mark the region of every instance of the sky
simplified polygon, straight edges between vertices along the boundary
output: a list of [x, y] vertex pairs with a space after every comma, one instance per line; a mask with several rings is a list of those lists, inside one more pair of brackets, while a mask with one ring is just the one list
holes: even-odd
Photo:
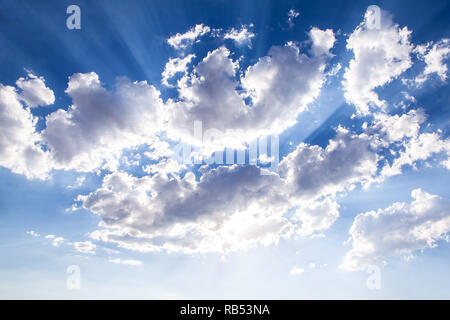
[[0, 298], [8, 299], [450, 299], [450, 283], [450, 104], [448, 69], [450, 54], [450, 1], [223, 1], [59, 1], [0, 1]]

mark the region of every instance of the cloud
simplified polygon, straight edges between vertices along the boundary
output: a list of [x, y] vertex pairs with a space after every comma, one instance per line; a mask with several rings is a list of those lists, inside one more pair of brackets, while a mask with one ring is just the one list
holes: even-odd
[[95, 250], [96, 246], [95, 244], [89, 241], [86, 241], [82, 242], [74, 242], [73, 245], [74, 249], [79, 252], [81, 253], [88, 254], [95, 254]]
[[[144, 81], [134, 82], [119, 77], [113, 89], [106, 89], [95, 72], [70, 76], [66, 92], [73, 102], [67, 109], [60, 109], [46, 116], [46, 128], [40, 132], [36, 131], [36, 119], [30, 111], [31, 103], [26, 103], [14, 87], [0, 85], [0, 131], [8, 138], [0, 142], [0, 164], [28, 177], [47, 177], [51, 169], [87, 172], [105, 169], [102, 185], [95, 190], [77, 198], [78, 205], [99, 216], [99, 229], [90, 233], [90, 239], [113, 243], [123, 248], [141, 251], [216, 252], [225, 253], [261, 245], [277, 244], [281, 239], [295, 236], [322, 237], [339, 217], [339, 207], [335, 196], [359, 186], [367, 187], [401, 172], [404, 165], [414, 166], [418, 160], [425, 160], [440, 152], [449, 154], [449, 141], [442, 139], [439, 132], [423, 132], [426, 115], [422, 109], [412, 110], [404, 114], [390, 115], [380, 111], [385, 105], [373, 90], [391, 81], [411, 65], [410, 53], [413, 47], [409, 42], [409, 31], [385, 20], [380, 30], [367, 29], [363, 22], [350, 36], [347, 46], [355, 54], [344, 74], [345, 99], [356, 105], [359, 113], [368, 114], [371, 108], [375, 111], [357, 134], [339, 125], [334, 136], [325, 147], [301, 143], [279, 163], [279, 172], [262, 175], [257, 165], [204, 167], [195, 175], [191, 172], [181, 175], [189, 167], [170, 158], [170, 145], [180, 141], [203, 146], [206, 153], [227, 148], [244, 148], [258, 137], [281, 133], [297, 122], [300, 114], [311, 108], [327, 78], [339, 72], [340, 64], [326, 72], [336, 38], [332, 29], [310, 28], [308, 42], [300, 45], [289, 42], [282, 46], [273, 46], [267, 54], [245, 70], [224, 45], [211, 51], [196, 65], [189, 66], [195, 55], [169, 59], [162, 74], [163, 85], [172, 86], [169, 80], [179, 73], [175, 87], [178, 94], [164, 102], [158, 90]], [[167, 41], [181, 50], [194, 42], [198, 37], [211, 31], [208, 26], [198, 25], [185, 34], [178, 34]], [[72, 244], [76, 251], [93, 254], [96, 244], [86, 241]], [[140, 166], [143, 158], [152, 162], [142, 162], [143, 175], [135, 176], [118, 164]], [[199, 138], [193, 129], [195, 122], [200, 122], [205, 133]], [[21, 84], [33, 80], [44, 82], [44, 78], [21, 79]], [[242, 29], [235, 32], [232, 40], [239, 40]], [[411, 100], [411, 96], [406, 93], [403, 98]], [[73, 187], [81, 185], [78, 180]]]
[[186, 74], [187, 70], [187, 66], [192, 60], [196, 56], [193, 54], [191, 54], [183, 58], [170, 58], [168, 62], [166, 64], [164, 70], [162, 74], [162, 82], [165, 86], [170, 87], [174, 87], [167, 81], [176, 75], [178, 73], [182, 73]]
[[[316, 231], [326, 231], [339, 216], [338, 205], [332, 198], [335, 194], [353, 188], [356, 184], [369, 182], [376, 171], [377, 156], [370, 148], [370, 139], [364, 135], [355, 135], [341, 128], [325, 149], [317, 146], [301, 145], [280, 163], [280, 174], [260, 175], [260, 168], [253, 166], [220, 166], [216, 168], [202, 167], [202, 177], [197, 181], [192, 173], [188, 173], [182, 178], [160, 174], [138, 178], [123, 172], [112, 173], [104, 178], [102, 187], [87, 195], [78, 196], [78, 200], [84, 208], [96, 214], [101, 218], [100, 229], [91, 233], [91, 239], [114, 243], [123, 248], [140, 251], [179, 251], [187, 253], [200, 252], [227, 252], [246, 249], [259, 245], [277, 244], [281, 238], [289, 238], [295, 235], [314, 236]], [[292, 209], [297, 209], [290, 219], [285, 214]]]
[[34, 237], [38, 237], [41, 235], [32, 230], [29, 231], [26, 231], [26, 233]]
[[347, 102], [356, 105], [357, 114], [368, 115], [371, 107], [377, 109], [386, 107], [386, 101], [380, 100], [374, 89], [382, 86], [390, 82], [412, 66], [411, 55], [413, 48], [409, 40], [411, 32], [406, 27], [400, 28], [397, 24], [393, 24], [391, 18], [386, 12], [382, 11], [381, 24], [379, 29], [372, 29], [368, 28], [365, 21], [360, 24], [353, 32], [347, 40], [347, 49], [353, 51], [354, 57], [350, 62], [349, 67], [345, 69], [343, 84], [345, 97]]
[[86, 179], [86, 176], [82, 175], [84, 176], [81, 176], [77, 177], [75, 183], [72, 185], [67, 186], [68, 189], [76, 189], [81, 187]]
[[373, 129], [377, 130], [380, 134], [384, 135], [383, 140], [384, 144], [388, 144], [399, 141], [405, 138], [412, 138], [418, 136], [421, 125], [426, 119], [425, 111], [421, 108], [415, 110], [411, 110], [407, 113], [400, 115], [389, 115], [381, 113], [374, 114], [374, 124], [372, 125]]
[[115, 258], [117, 259], [109, 259], [108, 261], [112, 263], [128, 265], [132, 266], [136, 266], [143, 265], [142, 261], [129, 259], [130, 260], [122, 260], [119, 258]]
[[417, 54], [420, 59], [424, 61], [426, 65], [424, 71], [420, 75], [415, 78], [416, 83], [421, 84], [427, 80], [431, 74], [435, 73], [444, 82], [447, 78], [447, 74], [448, 68], [445, 62], [450, 56], [450, 39], [443, 39], [436, 43], [429, 43], [425, 45], [417, 46], [414, 50]]
[[447, 234], [450, 230], [450, 201], [425, 192], [420, 189], [416, 189], [411, 192], [412, 203], [398, 202], [387, 208], [361, 213], [355, 218], [350, 230], [352, 249], [346, 254], [340, 268], [351, 271], [365, 269], [370, 265], [379, 264], [389, 257], [396, 255], [409, 255], [419, 250], [436, 247], [439, 240], [448, 240]]
[[64, 242], [64, 238], [62, 237], [55, 237], [52, 242], [52, 245], [56, 247], [58, 247]]
[[[380, 113], [373, 114], [373, 121], [371, 125], [364, 124], [365, 131], [371, 138], [372, 147], [379, 153], [387, 152], [390, 156], [384, 156], [384, 164], [375, 180], [379, 183], [383, 182], [387, 178], [401, 174], [404, 166], [409, 166], [415, 168], [418, 161], [424, 161], [431, 158], [437, 154], [450, 155], [450, 139], [442, 139], [440, 131], [434, 132], [423, 132], [423, 125], [426, 121], [427, 117], [423, 109], [413, 109], [401, 115], [391, 115]], [[407, 99], [412, 99], [408, 96]]]
[[449, 158], [446, 160], [441, 162], [442, 166], [449, 170], [450, 170], [450, 158]]
[[309, 31], [309, 36], [312, 42], [311, 52], [315, 55], [319, 55], [324, 54], [328, 55], [330, 54], [329, 50], [333, 47], [336, 40], [333, 31], [330, 29], [325, 30], [321, 30], [315, 27], [314, 27]]
[[62, 237], [58, 237], [52, 234], [50, 234], [43, 237], [46, 239], [52, 240], [52, 246], [57, 247], [58, 247], [63, 243], [65, 239]]
[[[319, 146], [302, 143], [280, 162], [278, 172], [265, 176], [260, 174], [260, 169], [254, 166], [220, 166], [216, 168], [203, 167], [200, 171], [201, 176], [198, 181], [191, 172], [181, 178], [176, 174], [168, 176], [165, 168], [169, 161], [162, 162], [162, 166], [153, 165], [154, 169], [148, 169], [155, 175], [138, 178], [123, 172], [112, 173], [104, 178], [102, 187], [91, 193], [77, 198], [83, 207], [101, 217], [100, 229], [91, 233], [92, 239], [114, 243], [123, 248], [141, 251], [219, 252], [224, 253], [237, 250], [244, 250], [260, 244], [265, 245], [278, 243], [279, 239], [298, 235], [315, 237], [324, 236], [322, 232], [330, 228], [339, 216], [339, 206], [335, 200], [336, 194], [352, 190], [357, 186], [367, 187], [374, 183], [380, 183], [389, 176], [387, 157], [392, 157], [392, 167], [398, 168], [397, 174], [401, 173], [401, 167], [406, 164], [413, 165], [416, 160], [429, 158], [433, 153], [448, 150], [448, 141], [442, 139], [435, 133], [420, 133], [420, 128], [426, 117], [422, 109], [416, 109], [400, 116], [396, 115], [376, 114], [372, 124], [363, 126], [364, 131], [357, 135], [342, 127], [338, 127], [335, 138], [331, 139], [325, 149]], [[386, 148], [393, 153], [384, 155]]]
[[1, 85], [0, 83], [0, 135], [2, 138], [0, 141], [0, 166], [8, 168], [15, 173], [24, 175], [28, 178], [37, 178], [44, 179], [48, 177], [49, 167], [49, 163], [48, 154], [43, 151], [39, 145], [41, 138], [36, 129], [37, 118], [33, 116], [29, 108], [24, 108], [20, 102], [20, 98], [17, 93], [14, 87]]
[[187, 166], [173, 159], [169, 158], [170, 159], [164, 159], [155, 164], [148, 165], [143, 168], [144, 171], [150, 174], [158, 174], [156, 173], [171, 174], [178, 173], [183, 170], [187, 168]]
[[338, 74], [342, 67], [341, 63], [338, 63], [332, 67], [327, 73], [327, 76], [330, 77], [336, 76]]
[[352, 134], [346, 129], [339, 127], [335, 138], [329, 142], [328, 146], [324, 149], [319, 146], [312, 146], [302, 143], [296, 149], [283, 159], [279, 166], [279, 171], [281, 176], [286, 179], [292, 194], [296, 195], [296, 201], [315, 199], [329, 195], [334, 195], [338, 192], [353, 189], [356, 184], [370, 184], [377, 171], [378, 156], [371, 146], [371, 139], [367, 134], [363, 133], [359, 135]]
[[[75, 170], [79, 172], [90, 172], [100, 169], [117, 170], [123, 151], [147, 144], [158, 159], [165, 155], [159, 148], [164, 142], [159, 140], [159, 133], [171, 139], [197, 145], [202, 144], [206, 153], [226, 148], [242, 149], [250, 142], [261, 136], [280, 133], [297, 122], [296, 118], [317, 97], [326, 76], [323, 71], [328, 58], [322, 56], [307, 56], [295, 44], [291, 43], [281, 47], [273, 47], [267, 56], [261, 58], [243, 74], [239, 74], [238, 62], [231, 59], [229, 50], [223, 47], [210, 52], [189, 74], [185, 68], [194, 56], [170, 59], [163, 74], [163, 82], [179, 72], [185, 73], [178, 82], [179, 99], [168, 99], [166, 103], [161, 100], [159, 91], [144, 81], [132, 82], [124, 78], [118, 78], [114, 88], [109, 90], [104, 87], [96, 73], [76, 73], [70, 77], [65, 91], [73, 101], [67, 110], [59, 109], [45, 117], [45, 129], [36, 133], [37, 119], [19, 103], [21, 99], [13, 87], [1, 86], [0, 110], [4, 115], [0, 127], [7, 138], [0, 146], [1, 165], [30, 178], [47, 178], [51, 170]], [[192, 129], [195, 121], [201, 122], [204, 130], [203, 141], [199, 141]], [[25, 89], [25, 83], [32, 81], [43, 84], [45, 79], [33, 76], [31, 80], [19, 79], [17, 83]], [[247, 105], [247, 98], [251, 100], [251, 106]], [[313, 46], [319, 45], [313, 38]]]
[[[168, 135], [174, 139], [182, 139], [189, 144], [200, 145], [200, 140], [193, 134], [194, 121], [200, 121], [204, 131], [212, 134], [203, 136], [202, 146], [209, 151], [221, 150], [225, 147], [240, 149], [246, 144], [261, 136], [280, 133], [296, 123], [297, 116], [307, 108], [319, 94], [325, 79], [324, 68], [328, 60], [323, 47], [320, 56], [306, 56], [293, 42], [281, 47], [277, 46], [271, 48], [267, 56], [260, 58], [257, 63], [249, 67], [243, 76], [236, 80], [238, 64], [230, 58], [230, 51], [224, 47], [212, 51], [195, 67], [192, 73], [185, 76], [179, 82], [179, 101], [168, 101], [170, 113]], [[313, 46], [321, 46], [317, 41], [313, 38]], [[251, 99], [251, 106], [246, 103], [245, 98]], [[243, 87], [241, 91], [235, 90], [239, 86]]]
[[124, 148], [132, 148], [144, 144], [150, 144], [156, 139], [155, 134], [161, 127], [162, 115], [160, 106], [162, 102], [156, 89], [145, 82], [131, 82], [124, 78], [117, 78], [115, 91], [108, 91], [101, 84], [97, 74], [92, 72], [84, 74], [77, 73], [70, 77], [66, 93], [72, 98], [73, 103], [67, 111], [60, 109], [50, 114], [46, 119], [46, 129], [41, 133], [52, 156], [54, 168], [67, 170], [71, 169], [88, 172], [100, 167], [104, 167], [114, 170], [118, 164], [118, 160]]
[[294, 20], [300, 16], [300, 12], [299, 12], [294, 9], [290, 9], [287, 14], [287, 22], [290, 30], [291, 29], [294, 27]]
[[[412, 130], [408, 133], [413, 135], [408, 139], [404, 140], [401, 144], [401, 149], [395, 153], [398, 155], [393, 159], [392, 164], [386, 163], [380, 174], [379, 179], [383, 180], [388, 177], [394, 176], [402, 173], [402, 167], [406, 165], [414, 166], [416, 162], [421, 160], [423, 161], [428, 159], [433, 155], [442, 153], [448, 156], [450, 155], [450, 139], [442, 140], [440, 134], [435, 132], [427, 133], [422, 133], [414, 132], [414, 123], [407, 130]], [[394, 129], [389, 135], [396, 134]], [[397, 122], [399, 125], [401, 122]]]
[[404, 143], [405, 150], [400, 151], [400, 156], [394, 162], [390, 169], [397, 169], [401, 168], [405, 164], [412, 166], [416, 160], [424, 160], [428, 159], [432, 155], [438, 153], [445, 152], [448, 156], [450, 153], [450, 139], [442, 140], [439, 134], [435, 133], [422, 133], [417, 138], [411, 139], [408, 143]]
[[42, 77], [38, 77], [29, 72], [27, 78], [19, 78], [16, 82], [17, 87], [21, 89], [19, 96], [20, 100], [24, 101], [26, 105], [32, 108], [39, 106], [45, 106], [53, 104], [55, 100], [54, 92], [45, 85], [45, 79]]
[[301, 226], [298, 232], [302, 235], [312, 235], [314, 232], [329, 229], [338, 218], [339, 216], [339, 205], [334, 201], [328, 198], [321, 202], [312, 202], [304, 204], [300, 208], [296, 210], [294, 217], [294, 221], [301, 221]]
[[191, 252], [225, 252], [252, 247], [259, 243], [265, 244], [276, 243], [282, 234], [289, 233], [290, 224], [282, 215], [288, 209], [285, 198], [274, 192], [277, 185], [281, 186], [281, 182], [276, 175], [265, 176], [260, 174], [259, 169], [253, 166], [232, 166], [213, 169], [206, 171], [198, 183], [192, 173], [188, 173], [183, 179], [159, 175], [136, 178], [124, 173], [116, 173], [105, 177], [102, 188], [86, 196], [80, 196], [78, 200], [82, 202], [83, 207], [99, 215], [102, 221], [100, 226], [106, 229], [91, 233], [93, 239], [116, 243], [123, 248], [142, 251], [155, 251], [159, 250]]
[[255, 36], [256, 35], [252, 32], [248, 30], [248, 28], [254, 26], [251, 24], [250, 26], [244, 25], [241, 26], [240, 30], [233, 28], [224, 34], [224, 39], [230, 39], [234, 41], [238, 46], [246, 46], [250, 48], [252, 47], [252, 40]]
[[295, 267], [291, 269], [290, 274], [296, 276], [303, 274], [305, 272], [304, 268], [299, 267]]
[[202, 24], [198, 24], [194, 27], [193, 27], [185, 33], [182, 34], [178, 33], [175, 35], [170, 37], [167, 41], [171, 46], [178, 50], [185, 49], [196, 41], [197, 38], [202, 36], [210, 32], [211, 31], [210, 27], [207, 26]]

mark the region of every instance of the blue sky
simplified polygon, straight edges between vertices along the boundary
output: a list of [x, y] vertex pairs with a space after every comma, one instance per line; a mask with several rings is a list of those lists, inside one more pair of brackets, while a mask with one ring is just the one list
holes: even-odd
[[[450, 166], [448, 59], [450, 55], [449, 1], [357, 1], [137, 1], [1, 1], [0, 12], [0, 224], [0, 298], [104, 298], [187, 299], [224, 298], [309, 299], [418, 299], [449, 298]], [[173, 150], [178, 146], [192, 146], [192, 151], [206, 157], [225, 148], [247, 151], [245, 164], [189, 164], [174, 158]], [[263, 159], [255, 165], [249, 162], [249, 144], [271, 134], [279, 140], [278, 169], [268, 173]], [[66, 8], [73, 3], [81, 8], [81, 30], [68, 30]], [[76, 265], [81, 270], [81, 288], [69, 291], [67, 267]], [[372, 29], [365, 10], [373, 3], [380, 7], [381, 26]], [[369, 267], [376, 267], [379, 284], [375, 290], [367, 285]], [[203, 141], [195, 135], [195, 121], [202, 123]], [[210, 140], [205, 137], [209, 129], [221, 133]]]

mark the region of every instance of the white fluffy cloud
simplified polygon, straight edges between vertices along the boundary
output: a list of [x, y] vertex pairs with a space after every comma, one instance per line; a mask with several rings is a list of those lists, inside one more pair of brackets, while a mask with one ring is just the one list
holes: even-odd
[[401, 28], [397, 25], [392, 23], [391, 17], [382, 10], [382, 16], [380, 29], [372, 28], [374, 29], [367, 28], [365, 21], [359, 25], [347, 40], [347, 49], [352, 50], [354, 54], [354, 58], [350, 61], [350, 65], [345, 70], [343, 85], [347, 102], [355, 105], [359, 114], [365, 115], [369, 113], [370, 107], [379, 108], [384, 108], [387, 102], [380, 100], [374, 89], [388, 83], [408, 69], [412, 64], [410, 55], [413, 49], [409, 39], [411, 32], [405, 27]]
[[178, 50], [187, 48], [188, 46], [193, 44], [197, 39], [197, 38], [202, 36], [210, 32], [211, 31], [210, 27], [207, 26], [202, 24], [197, 24], [196, 26], [191, 28], [187, 32], [182, 34], [178, 33], [175, 35], [170, 37], [167, 41], [171, 46]]
[[0, 85], [0, 165], [4, 167], [9, 168], [12, 172], [25, 175], [28, 178], [46, 178], [50, 169], [48, 154], [43, 151], [39, 145], [40, 136], [36, 131], [36, 124], [38, 119], [32, 115], [29, 108], [24, 108], [14, 87]]
[[370, 265], [379, 264], [389, 257], [395, 255], [408, 255], [416, 251], [437, 246], [437, 241], [444, 239], [448, 240], [447, 235], [450, 231], [450, 202], [437, 196], [424, 192], [420, 189], [414, 189], [411, 194], [413, 199], [412, 203], [398, 202], [387, 208], [359, 214], [355, 219], [350, 230], [350, 234], [353, 248], [346, 254], [340, 267], [346, 270], [363, 270]]
[[[230, 58], [230, 51], [223, 46], [211, 52], [194, 68], [193, 72], [179, 81], [179, 100], [170, 102], [169, 135], [183, 139], [192, 144], [200, 144], [193, 133], [194, 121], [200, 121], [204, 132], [213, 130], [224, 134], [212, 134], [203, 138], [203, 147], [219, 150], [225, 147], [238, 148], [260, 136], [279, 133], [296, 123], [297, 116], [318, 96], [325, 79], [324, 69], [328, 59], [324, 52], [332, 46], [334, 37], [331, 30], [327, 30], [325, 45], [322, 37], [312, 38], [313, 47], [318, 55], [306, 56], [293, 42], [281, 47], [276, 46], [271, 48], [268, 56], [263, 57], [254, 65], [249, 67], [241, 78], [236, 80], [238, 64]], [[251, 99], [251, 107], [245, 101], [246, 96]], [[242, 85], [243, 91], [235, 90]]]
[[70, 77], [66, 92], [72, 99], [73, 103], [67, 111], [62, 109], [50, 114], [45, 121], [47, 126], [42, 134], [46, 144], [52, 155], [55, 169], [74, 169], [80, 171], [91, 171], [99, 167], [104, 166], [112, 169], [118, 166], [118, 159], [125, 148], [132, 148], [144, 144], [151, 144], [155, 139], [155, 133], [161, 129], [162, 115], [160, 106], [162, 102], [156, 89], [144, 81], [140, 82], [131, 82], [123, 78], [118, 78], [115, 91], [108, 91], [101, 84], [97, 73], [75, 74]]
[[418, 54], [419, 58], [423, 60], [426, 65], [423, 73], [416, 77], [415, 81], [420, 84], [424, 82], [428, 79], [431, 74], [436, 73], [439, 78], [444, 82], [447, 78], [447, 74], [448, 68], [446, 64], [446, 60], [450, 57], [450, 39], [444, 39], [434, 44], [430, 43], [426, 45], [417, 46], [414, 51]]
[[[210, 52], [196, 65], [188, 68], [195, 55], [169, 59], [162, 74], [162, 83], [176, 88], [178, 96], [163, 102], [157, 89], [145, 82], [131, 82], [120, 77], [113, 89], [106, 89], [95, 72], [70, 76], [66, 92], [73, 101], [68, 110], [60, 109], [46, 117], [46, 128], [40, 133], [36, 132], [36, 119], [30, 111], [31, 107], [53, 103], [43, 78], [30, 75], [17, 81], [17, 88], [0, 85], [0, 131], [5, 138], [0, 141], [0, 164], [28, 177], [47, 177], [51, 169], [73, 169], [77, 171], [93, 171], [99, 168], [110, 169], [100, 188], [77, 198], [81, 206], [99, 216], [101, 222], [98, 230], [90, 234], [91, 239], [114, 243], [123, 248], [142, 251], [227, 252], [276, 243], [282, 238], [295, 235], [314, 236], [330, 228], [339, 216], [336, 194], [351, 190], [359, 185], [366, 186], [400, 173], [404, 165], [414, 166], [418, 160], [424, 160], [439, 152], [450, 153], [449, 140], [442, 140], [439, 134], [419, 131], [426, 119], [424, 111], [419, 108], [400, 115], [390, 115], [376, 112], [358, 135], [339, 125], [335, 137], [324, 147], [302, 143], [281, 161], [278, 174], [261, 175], [259, 168], [253, 165], [237, 166], [201, 167], [199, 178], [189, 171], [182, 179], [179, 173], [188, 167], [166, 157], [171, 153], [168, 143], [157, 138], [164, 135], [171, 140], [203, 145], [211, 152], [225, 147], [240, 148], [261, 136], [280, 133], [296, 123], [299, 115], [310, 107], [317, 97], [328, 75], [336, 74], [340, 67], [325, 73], [336, 38], [331, 29], [323, 30], [313, 27], [309, 32], [311, 50], [290, 42], [283, 46], [275, 46], [254, 64], [243, 71], [228, 48], [223, 46]], [[374, 90], [386, 84], [410, 67], [412, 46], [409, 42], [410, 31], [383, 19], [381, 30], [367, 29], [363, 22], [350, 36], [346, 47], [355, 53], [344, 75], [345, 96], [348, 102], [355, 104], [359, 113], [368, 114], [371, 107], [385, 107]], [[144, 156], [153, 162], [140, 168], [149, 175], [140, 177], [118, 170], [119, 161], [127, 156], [122, 152], [149, 144]], [[212, 30], [207, 26], [197, 25], [186, 33], [173, 36], [168, 41], [175, 49], [184, 49]], [[435, 72], [442, 77], [443, 48], [430, 46], [423, 50], [424, 61], [430, 66], [427, 74]], [[252, 33], [245, 26], [240, 30], [232, 30], [223, 37], [242, 43], [253, 38]], [[198, 141], [193, 129], [195, 121], [201, 121], [203, 131], [216, 130], [214, 134]], [[95, 243], [86, 241], [73, 243], [75, 250], [84, 253], [94, 253]], [[385, 161], [384, 149], [389, 150], [393, 160], [380, 168], [381, 161]], [[358, 265], [359, 250], [348, 259], [350, 265]], [[168, 81], [178, 74], [182, 75], [175, 85]], [[116, 259], [110, 262], [129, 264], [124, 260]], [[131, 155], [129, 163], [140, 163]]]
[[442, 166], [448, 169], [449, 171], [450, 169], [450, 158], [448, 158], [448, 159], [441, 162]]
[[313, 26], [309, 33], [310, 38], [312, 42], [312, 46], [311, 50], [314, 55], [330, 54], [330, 50], [334, 45], [336, 39], [332, 30], [330, 29], [325, 30], [321, 30]]
[[[258, 244], [274, 244], [284, 237], [288, 238], [296, 234], [310, 236], [328, 229], [339, 216], [338, 205], [332, 198], [335, 194], [352, 188], [357, 184], [369, 182], [375, 173], [377, 156], [370, 148], [369, 139], [366, 135], [353, 135], [347, 130], [340, 128], [337, 135], [325, 149], [315, 146], [301, 145], [289, 156], [280, 163], [280, 174], [260, 175], [260, 169], [254, 166], [224, 166], [213, 169], [203, 167], [201, 180], [196, 180], [193, 174], [189, 173], [183, 178], [161, 174], [137, 178], [123, 172], [117, 172], [105, 177], [102, 187], [87, 195], [77, 198], [83, 207], [101, 217], [100, 230], [91, 233], [92, 239], [115, 243], [124, 248], [142, 251], [155, 251], [159, 250], [191, 252], [226, 252], [250, 248]], [[285, 216], [289, 209], [297, 209], [291, 219]]]
[[[143, 145], [161, 145], [157, 133], [163, 133], [173, 140], [182, 140], [196, 145], [200, 144], [192, 129], [196, 120], [201, 122], [205, 133], [219, 131], [224, 134], [203, 135], [203, 144], [208, 151], [220, 150], [225, 147], [240, 148], [262, 135], [277, 134], [296, 123], [296, 118], [318, 95], [325, 78], [324, 70], [327, 59], [323, 54], [333, 45], [334, 37], [330, 29], [325, 34], [333, 38], [324, 45], [322, 37], [312, 37], [312, 45], [318, 55], [308, 56], [292, 43], [271, 49], [268, 56], [262, 58], [242, 75], [238, 74], [238, 62], [231, 59], [229, 50], [223, 47], [211, 52], [187, 75], [186, 66], [194, 56], [170, 59], [163, 74], [163, 83], [180, 71], [185, 74], [178, 82], [179, 98], [163, 103], [158, 90], [144, 81], [132, 82], [124, 78], [118, 78], [115, 87], [110, 90], [105, 89], [96, 73], [75, 74], [70, 77], [66, 91], [73, 103], [67, 110], [59, 109], [46, 117], [46, 127], [42, 132], [36, 133], [36, 118], [19, 103], [26, 100], [30, 106], [42, 105], [50, 102], [48, 91], [44, 84], [44, 79], [30, 74], [27, 79], [21, 78], [16, 82], [25, 98], [21, 98], [13, 87], [2, 86], [1, 111], [5, 114], [0, 127], [8, 138], [1, 142], [0, 151], [3, 156], [0, 163], [14, 172], [24, 174], [31, 178], [45, 178], [52, 169], [74, 170], [88, 172], [103, 168], [116, 171], [123, 151]], [[197, 34], [204, 34], [209, 28], [199, 24], [186, 35], [179, 35], [169, 42], [184, 43], [183, 39], [195, 39]], [[246, 104], [246, 98], [252, 99], [251, 106]], [[33, 96], [30, 88], [35, 88]]]
[[[434, 132], [428, 133], [419, 133], [418, 131], [417, 124], [423, 121], [423, 112], [416, 113], [412, 111], [407, 114], [400, 117], [391, 117], [393, 118], [397, 118], [395, 123], [393, 122], [385, 127], [387, 130], [387, 135], [390, 139], [401, 134], [406, 138], [401, 142], [399, 151], [390, 151], [394, 152], [395, 156], [391, 164], [387, 163], [383, 168], [378, 178], [380, 181], [392, 176], [397, 175], [402, 173], [402, 168], [406, 165], [414, 167], [417, 161], [423, 161], [428, 159], [433, 155], [441, 153], [448, 156], [450, 155], [450, 139], [442, 139], [439, 133]], [[407, 125], [408, 121], [404, 122], [409, 117], [410, 126]], [[399, 130], [401, 128], [405, 131]]]
[[418, 136], [421, 124], [426, 121], [426, 116], [423, 109], [419, 109], [415, 110], [411, 110], [407, 113], [400, 115], [388, 115], [380, 113], [374, 115], [375, 121], [374, 119], [373, 129], [377, 130], [384, 135], [383, 142], [387, 144], [402, 140], [404, 138], [412, 138]]
[[162, 82], [165, 86], [169, 87], [173, 87], [172, 86], [168, 81], [178, 73], [182, 73], [186, 74], [187, 70], [187, 66], [192, 60], [195, 56], [194, 54], [190, 54], [183, 58], [170, 58], [168, 62], [166, 64], [164, 70], [162, 74]]
[[339, 217], [339, 205], [333, 200], [327, 197], [324, 201], [320, 202], [310, 202], [300, 206], [300, 208], [296, 210], [294, 217], [294, 221], [301, 221], [301, 226], [299, 232], [302, 235], [311, 235], [315, 232], [329, 229], [332, 225]]
[[450, 154], [450, 139], [442, 140], [438, 133], [423, 133], [408, 142], [404, 143], [404, 150], [400, 151], [400, 156], [395, 159], [394, 163], [390, 167], [386, 167], [386, 170], [393, 170], [397, 173], [404, 164], [412, 166], [417, 160], [424, 160], [428, 159], [432, 155], [438, 153], [445, 152], [447, 155]]
[[[220, 167], [213, 169], [202, 167], [200, 180], [196, 180], [193, 174], [189, 173], [183, 178], [173, 175], [168, 176], [165, 167], [170, 165], [171, 160], [149, 168], [154, 175], [137, 178], [123, 172], [117, 172], [105, 177], [102, 187], [87, 195], [77, 198], [83, 207], [101, 217], [101, 229], [91, 233], [91, 239], [114, 243], [123, 248], [142, 251], [154, 251], [161, 250], [189, 252], [226, 252], [250, 248], [256, 245], [277, 243], [280, 238], [296, 235], [313, 236], [330, 228], [339, 216], [339, 206], [334, 199], [336, 194], [354, 189], [357, 185], [368, 186], [375, 182], [381, 182], [390, 175], [385, 172], [389, 165], [385, 165], [380, 172], [379, 165], [386, 159], [379, 152], [384, 148], [405, 147], [395, 154], [393, 163], [402, 162], [398, 174], [404, 164], [412, 165], [419, 159], [427, 159], [434, 152], [447, 150], [447, 141], [432, 133], [419, 133], [420, 126], [425, 120], [424, 112], [419, 108], [401, 116], [377, 115], [371, 125], [365, 127], [365, 133], [355, 134], [339, 126], [336, 135], [325, 148], [313, 145], [301, 144], [280, 162], [278, 174], [260, 175], [260, 169], [254, 166], [242, 166]], [[290, 210], [295, 212], [288, 218]], [[168, 171], [179, 172], [176, 168]]]
[[248, 46], [250, 49], [252, 46], [252, 40], [255, 36], [254, 32], [249, 31], [249, 27], [252, 27], [252, 25], [248, 26], [244, 25], [243, 24], [239, 30], [234, 28], [233, 28], [224, 34], [224, 39], [230, 39], [234, 41], [238, 46]]
[[401, 174], [404, 166], [409, 166], [415, 168], [418, 161], [425, 161], [438, 154], [450, 155], [450, 139], [442, 139], [440, 132], [421, 132], [422, 125], [426, 120], [426, 115], [423, 109], [419, 108], [400, 115], [375, 114], [372, 125], [366, 128], [366, 131], [371, 138], [373, 146], [378, 149], [385, 149], [392, 155], [391, 160], [385, 159], [384, 165], [376, 179], [377, 182], [382, 182], [387, 178], [396, 175]]
[[159, 175], [136, 178], [124, 173], [115, 173], [105, 178], [103, 187], [88, 195], [78, 197], [85, 208], [101, 216], [101, 227], [108, 228], [91, 234], [93, 239], [114, 242], [125, 248], [144, 251], [162, 250], [192, 252], [224, 252], [251, 247], [259, 243], [267, 244], [277, 242], [281, 234], [288, 231], [289, 225], [283, 215], [288, 206], [284, 197], [277, 194], [275, 187], [283, 184], [277, 175], [261, 175], [258, 168], [251, 166], [234, 166], [212, 169], [205, 172], [200, 181], [196, 181], [193, 173], [188, 173], [183, 179]]
[[292, 189], [291, 193], [296, 195], [299, 200], [317, 199], [324, 196], [336, 194], [347, 189], [351, 189], [357, 184], [368, 184], [372, 182], [372, 177], [376, 174], [377, 168], [378, 157], [375, 151], [370, 146], [371, 138], [365, 134], [356, 135], [352, 134], [346, 129], [339, 127], [335, 139], [329, 141], [328, 146], [324, 149], [319, 146], [313, 146], [301, 144], [280, 163], [279, 170], [281, 176], [285, 178]]
[[53, 104], [55, 100], [55, 97], [53, 91], [47, 87], [46, 87], [44, 78], [35, 76], [31, 73], [29, 73], [27, 78], [19, 78], [16, 82], [17, 87], [21, 89], [19, 96], [20, 99], [25, 102], [26, 105], [32, 108], [39, 106], [45, 106]]
[[[320, 55], [309, 57], [302, 53], [296, 45], [289, 43], [282, 47], [273, 47], [269, 52], [269, 56], [263, 57], [254, 65], [249, 67], [245, 75], [242, 79], [242, 85], [252, 99], [253, 105], [249, 116], [253, 121], [258, 129], [269, 128], [271, 133], [278, 133], [295, 123], [297, 117], [319, 94], [325, 78], [324, 73], [327, 58]], [[326, 49], [312, 37], [312, 48], [319, 46]], [[330, 35], [331, 29], [325, 32]]]
[[187, 168], [185, 164], [178, 162], [178, 161], [171, 158], [167, 158], [169, 159], [163, 159], [157, 163], [155, 164], [148, 165], [143, 168], [144, 171], [150, 174], [155, 174], [159, 173], [170, 174], [178, 173], [183, 170]]

